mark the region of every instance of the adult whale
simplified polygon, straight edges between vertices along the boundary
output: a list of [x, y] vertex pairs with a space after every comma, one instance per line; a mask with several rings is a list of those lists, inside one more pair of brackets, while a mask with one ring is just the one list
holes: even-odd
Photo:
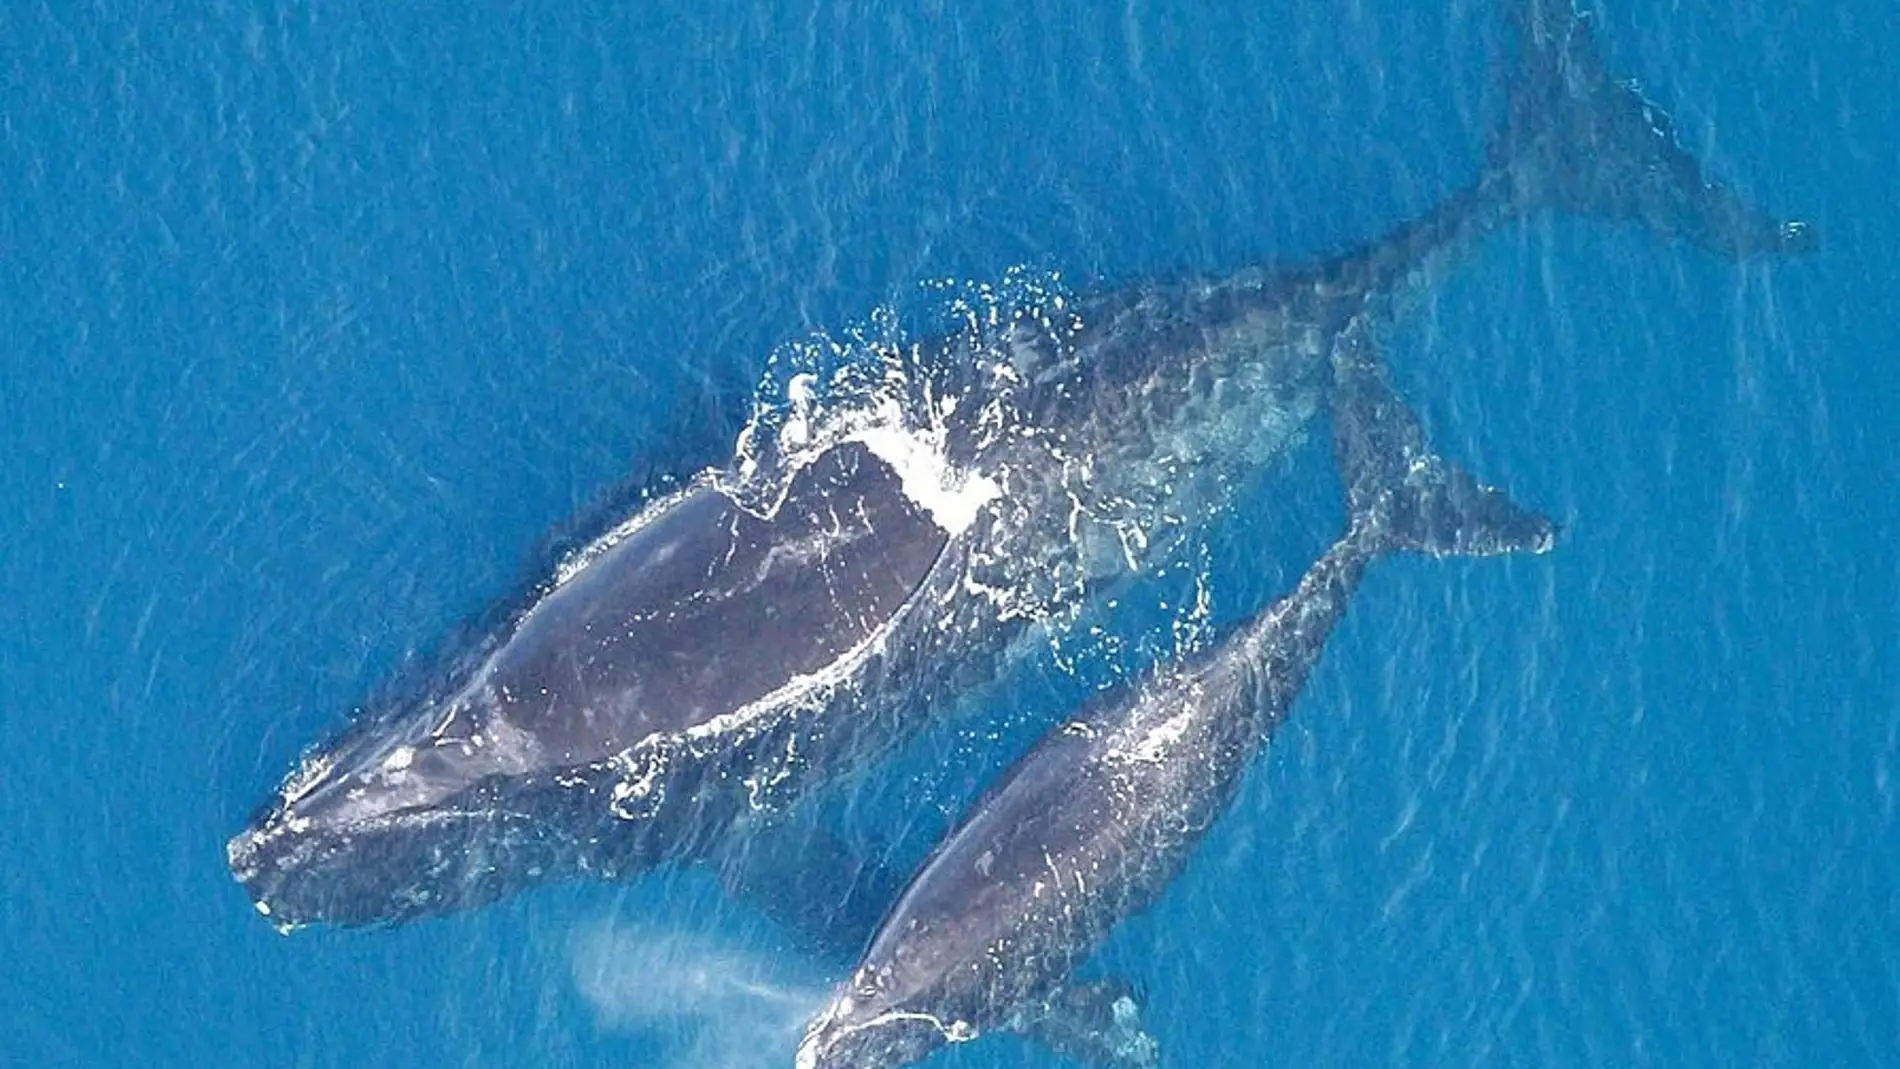
[[650, 504], [568, 559], [422, 695], [367, 710], [332, 743], [311, 751], [227, 848], [230, 869], [276, 925], [385, 923], [476, 905], [551, 879], [622, 876], [670, 859], [694, 859], [914, 729], [949, 698], [993, 677], [1035, 625], [1065, 620], [1096, 591], [1169, 552], [1172, 536], [1291, 442], [1320, 404], [1332, 344], [1345, 325], [1386, 317], [1391, 298], [1427, 280], [1498, 226], [1532, 211], [1560, 210], [1634, 221], [1730, 257], [1793, 252], [1813, 246], [1809, 228], [1768, 218], [1709, 180], [1676, 141], [1663, 114], [1606, 71], [1586, 20], [1533, 1], [1514, 8], [1516, 69], [1478, 176], [1424, 215], [1344, 253], [1290, 269], [1252, 268], [1215, 281], [1134, 287], [1075, 304], [1052, 299], [1003, 323], [894, 352], [892, 370], [951, 369], [944, 378], [908, 373], [884, 405], [821, 419], [822, 400], [795, 388], [779, 425], [753, 427], [734, 463]]
[[1355, 333], [1337, 348], [1338, 381], [1333, 396], [1336, 456], [1349, 501], [1348, 529], [1291, 591], [1213, 649], [1098, 697], [1087, 710], [1048, 733], [1005, 774], [925, 862], [874, 936], [852, 976], [813, 1022], [797, 1054], [797, 1069], [877, 1069], [916, 1062], [938, 1048], [1000, 1028], [1022, 1029], [1047, 1017], [1050, 1001], [1119, 921], [1151, 904], [1171, 882], [1211, 824], [1228, 808], [1250, 760], [1292, 706], [1371, 559], [1398, 550], [1465, 556], [1548, 549], [1553, 526], [1425, 451], [1417, 424]]

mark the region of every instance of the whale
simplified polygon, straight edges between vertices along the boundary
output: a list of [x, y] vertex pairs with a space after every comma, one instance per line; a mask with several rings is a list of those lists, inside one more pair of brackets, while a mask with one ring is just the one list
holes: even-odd
[[1144, 678], [1103, 693], [1075, 716], [1050, 730], [1004, 773], [924, 862], [875, 933], [851, 975], [809, 1027], [796, 1057], [797, 1069], [874, 1069], [911, 1064], [942, 1047], [1000, 1030], [1023, 1030], [1050, 1016], [1053, 998], [1120, 921], [1152, 904], [1175, 879], [1208, 829], [1230, 808], [1242, 775], [1275, 728], [1287, 717], [1371, 560], [1397, 551], [1476, 556], [1549, 550], [1556, 532], [1551, 522], [1426, 451], [1416, 419], [1394, 393], [1362, 332], [1352, 331], [1335, 349], [1335, 454], [1349, 502], [1348, 528], [1289, 592], [1209, 650], [1161, 666]]
[[1053, 292], [919, 339], [873, 337], [839, 368], [805, 369], [763, 396], [728, 460], [643, 503], [557, 561], [425, 682], [364, 703], [332, 738], [308, 748], [226, 845], [227, 865], [257, 911], [284, 932], [308, 925], [386, 925], [473, 908], [555, 881], [623, 879], [664, 864], [719, 864], [735, 842], [773, 833], [802, 798], [861, 769], [993, 686], [1037, 643], [1110, 611], [1117, 589], [1169, 560], [1191, 528], [1302, 438], [1332, 389], [1331, 357], [1347, 328], [1379, 330], [1486, 237], [1534, 213], [1567, 212], [1632, 225], [1730, 259], [1794, 255], [1817, 247], [1813, 228], [1764, 213], [1706, 174], [1659, 108], [1606, 68], [1591, 22], [1561, 3], [1527, 2], [1511, 6], [1513, 68], [1477, 174], [1421, 215], [1334, 254], [1290, 265], [1256, 264], [1219, 276], [1140, 282], [1086, 296]]

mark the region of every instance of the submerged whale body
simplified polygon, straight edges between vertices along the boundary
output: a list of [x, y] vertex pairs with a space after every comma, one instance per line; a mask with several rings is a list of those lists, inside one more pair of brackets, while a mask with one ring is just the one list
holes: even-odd
[[1370, 560], [1398, 550], [1477, 556], [1549, 549], [1553, 525], [1425, 452], [1418, 426], [1354, 331], [1336, 349], [1335, 452], [1351, 505], [1348, 530], [1309, 570], [1295, 588], [1210, 651], [1161, 668], [1144, 680], [1100, 695], [1083, 713], [1050, 731], [999, 779], [925, 862], [879, 927], [850, 978], [811, 1025], [795, 1061], [799, 1069], [877, 1069], [916, 1062], [937, 1048], [999, 1029], [1021, 1030], [1045, 1018], [1076, 967], [1084, 963], [1118, 922], [1152, 903], [1171, 882], [1209, 827], [1227, 809], [1254, 754], [1290, 710]]
[[1227, 487], [1285, 450], [1322, 403], [1331, 353], [1345, 327], [1389, 315], [1390, 298], [1430, 278], [1489, 232], [1531, 211], [1559, 210], [1627, 220], [1736, 258], [1812, 248], [1812, 231], [1756, 212], [1704, 176], [1657, 110], [1606, 72], [1585, 20], [1529, 2], [1516, 9], [1518, 70], [1480, 175], [1425, 215], [1342, 254], [1289, 270], [1248, 269], [1210, 283], [1132, 287], [1094, 299], [1025, 309], [998, 332], [970, 332], [910, 347], [907, 358], [953, 366], [964, 376], [950, 395], [779, 434], [759, 472], [745, 455], [647, 507], [570, 558], [477, 648], [422, 697], [366, 714], [330, 744], [311, 751], [227, 848], [230, 867], [262, 913], [278, 925], [387, 923], [477, 905], [552, 879], [623, 876], [669, 860], [693, 860], [914, 731], [950, 698], [994, 678], [1038, 625], [1056, 626], [1150, 560], [1165, 559], [1181, 526], [1222, 502]]

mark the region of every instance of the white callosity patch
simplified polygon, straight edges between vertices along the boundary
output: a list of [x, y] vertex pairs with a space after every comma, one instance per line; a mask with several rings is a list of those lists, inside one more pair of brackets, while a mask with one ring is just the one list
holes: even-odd
[[1171, 716], [1146, 728], [1127, 748], [1111, 751], [1111, 757], [1147, 763], [1157, 763], [1167, 760], [1177, 749], [1198, 716], [1197, 711], [1190, 702], [1182, 702], [1178, 711]]
[[326, 780], [334, 768], [334, 756], [328, 753], [311, 753], [304, 756], [283, 786], [281, 793], [285, 805], [294, 804], [318, 785]]

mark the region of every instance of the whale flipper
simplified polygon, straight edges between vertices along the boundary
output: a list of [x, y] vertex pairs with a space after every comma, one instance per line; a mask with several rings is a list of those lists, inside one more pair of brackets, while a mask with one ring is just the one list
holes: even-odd
[[1513, 18], [1517, 70], [1509, 82], [1508, 111], [1489, 141], [1487, 172], [1509, 174], [1515, 207], [1522, 212], [1543, 208], [1640, 222], [1657, 232], [1732, 258], [1805, 252], [1818, 247], [1818, 236], [1810, 224], [1777, 219], [1743, 201], [1734, 191], [1706, 177], [1700, 161], [1679, 143], [1669, 116], [1643, 96], [1633, 81], [1618, 81], [1608, 71], [1590, 19], [1567, 0], [1519, 0]]
[[1106, 1069], [1152, 1069], [1160, 1064], [1159, 1043], [1143, 1024], [1141, 995], [1132, 985], [1118, 977], [1099, 980], [1070, 982], [1060, 987], [1011, 1027], [1046, 1047], [1081, 1063]]

